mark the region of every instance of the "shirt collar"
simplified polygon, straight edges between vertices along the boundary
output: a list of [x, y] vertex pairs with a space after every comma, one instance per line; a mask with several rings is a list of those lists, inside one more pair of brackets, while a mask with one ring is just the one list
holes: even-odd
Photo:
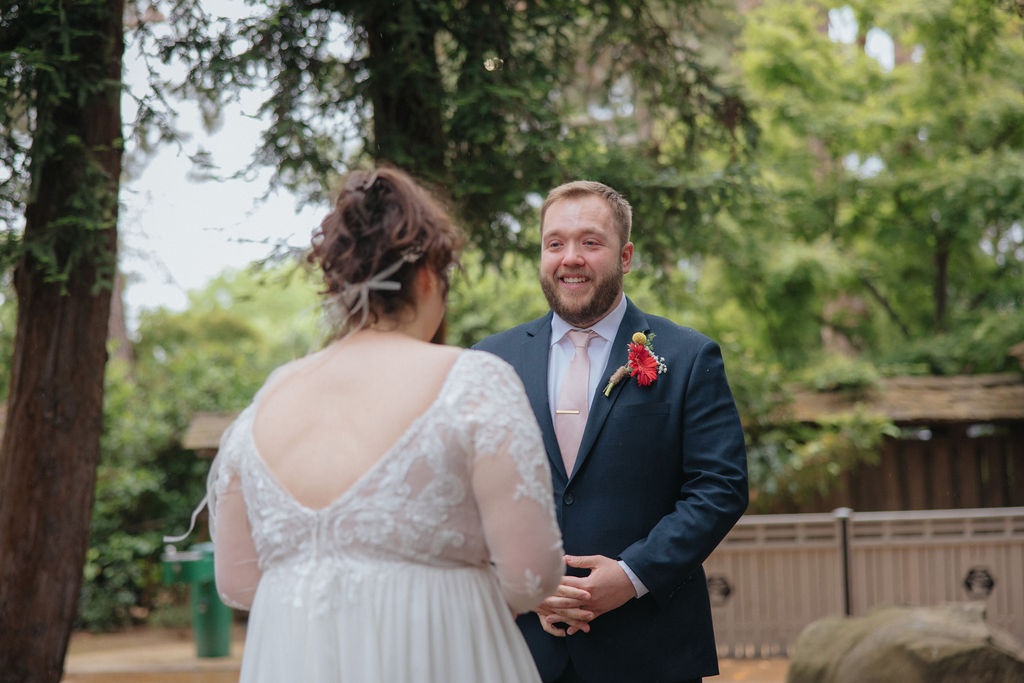
[[[627, 304], [625, 295], [621, 294], [618, 304], [605, 317], [589, 328], [610, 343], [614, 340], [626, 311]], [[578, 328], [570, 324], [560, 317], [557, 313], [553, 313], [551, 324], [552, 333], [551, 342], [552, 346], [560, 342], [567, 331]]]

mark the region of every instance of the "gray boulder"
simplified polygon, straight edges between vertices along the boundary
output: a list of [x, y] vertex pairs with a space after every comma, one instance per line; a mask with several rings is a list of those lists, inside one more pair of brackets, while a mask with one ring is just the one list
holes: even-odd
[[988, 624], [984, 617], [984, 602], [952, 604], [934, 607], [883, 607], [874, 609], [862, 617], [829, 617], [813, 622], [800, 633], [790, 656], [787, 683], [1019, 683], [1024, 682], [1024, 648], [1008, 633]]

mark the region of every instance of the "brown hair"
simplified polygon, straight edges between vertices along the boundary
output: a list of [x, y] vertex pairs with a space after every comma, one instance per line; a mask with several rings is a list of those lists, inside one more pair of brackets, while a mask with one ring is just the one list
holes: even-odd
[[374, 170], [357, 170], [346, 176], [331, 212], [314, 232], [311, 250], [306, 259], [321, 268], [325, 289], [320, 293], [333, 297], [342, 307], [342, 314], [350, 325], [360, 321], [347, 319], [353, 313], [341, 296], [350, 287], [366, 282], [389, 267], [402, 264], [385, 279], [401, 285], [397, 290], [369, 289], [366, 321], [372, 324], [382, 318], [399, 315], [414, 304], [412, 281], [420, 267], [430, 267], [447, 283], [447, 272], [465, 241], [463, 233], [453, 225], [441, 202], [400, 169], [382, 166]]
[[545, 215], [549, 207], [557, 201], [591, 195], [599, 197], [605, 201], [611, 210], [613, 222], [618, 231], [622, 246], [629, 242], [632, 222], [632, 210], [628, 201], [620, 194], [610, 187], [595, 181], [579, 180], [563, 184], [551, 190], [541, 208], [540, 218], [542, 234]]

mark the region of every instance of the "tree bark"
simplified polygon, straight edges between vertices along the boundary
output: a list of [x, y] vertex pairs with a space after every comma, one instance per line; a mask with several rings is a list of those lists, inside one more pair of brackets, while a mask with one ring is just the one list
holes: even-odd
[[[54, 682], [61, 680], [65, 653], [76, 614], [89, 533], [103, 416], [104, 374], [112, 279], [116, 262], [117, 191], [121, 167], [120, 97], [123, 0], [98, 2], [60, 1], [72, 59], [55, 59], [56, 76], [39, 77], [35, 107], [38, 123], [33, 141], [31, 193], [26, 210], [25, 249], [14, 273], [18, 312], [6, 425], [0, 452], [0, 682]], [[67, 280], [55, 282], [54, 273], [67, 270]], [[40, 246], [53, 246], [48, 263]], [[60, 55], [60, 46], [47, 45], [42, 48]]]
[[127, 326], [127, 317], [124, 303], [125, 277], [118, 269], [115, 277], [111, 300], [111, 311], [108, 329], [108, 337], [111, 347], [112, 359], [118, 359], [126, 365], [130, 374], [133, 374], [135, 361], [133, 348]]
[[442, 110], [444, 95], [437, 58], [435, 43], [437, 32], [441, 29], [440, 17], [431, 3], [403, 0], [396, 3], [372, 2], [361, 21], [367, 35], [369, 51], [368, 61], [370, 99], [373, 106], [373, 155], [375, 159], [400, 165], [422, 179], [440, 183], [444, 178], [445, 139]]

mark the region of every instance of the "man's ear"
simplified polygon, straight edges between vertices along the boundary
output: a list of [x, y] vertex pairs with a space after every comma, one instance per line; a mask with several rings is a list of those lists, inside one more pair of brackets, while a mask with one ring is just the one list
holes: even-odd
[[622, 270], [623, 274], [630, 272], [631, 261], [634, 249], [634, 246], [632, 242], [628, 242], [623, 246], [620, 258], [621, 256]]

